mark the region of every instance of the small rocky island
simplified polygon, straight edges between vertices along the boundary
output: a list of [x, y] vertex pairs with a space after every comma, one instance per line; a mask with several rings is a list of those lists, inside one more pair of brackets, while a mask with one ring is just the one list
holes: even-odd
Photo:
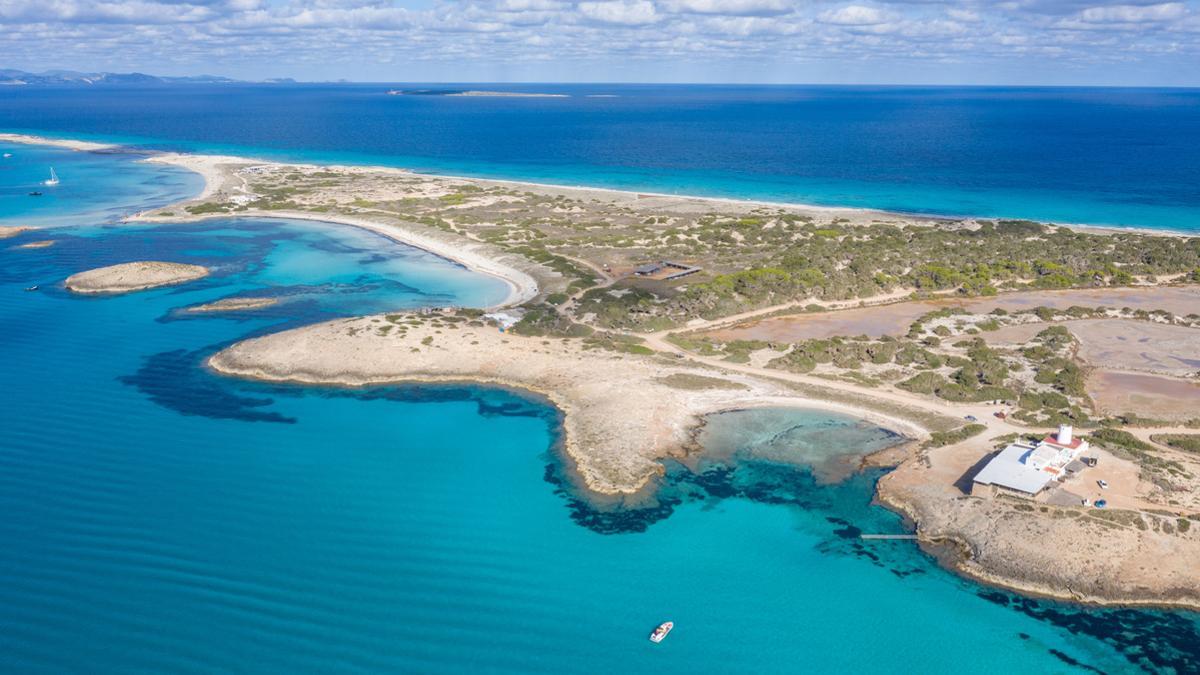
[[109, 294], [124, 293], [183, 283], [208, 276], [209, 271], [206, 267], [189, 264], [155, 261], [138, 261], [109, 266], [81, 272], [68, 277], [65, 283], [67, 289], [75, 293], [88, 294]]
[[40, 240], [26, 243], [13, 247], [14, 249], [27, 250], [48, 248], [56, 244], [56, 240]]
[[236, 297], [227, 298], [188, 308], [187, 312], [198, 313], [245, 311], [265, 308], [278, 304], [278, 299], [269, 297]]
[[26, 226], [0, 226], [0, 239], [5, 239], [17, 236], [25, 232], [32, 230], [33, 228]]

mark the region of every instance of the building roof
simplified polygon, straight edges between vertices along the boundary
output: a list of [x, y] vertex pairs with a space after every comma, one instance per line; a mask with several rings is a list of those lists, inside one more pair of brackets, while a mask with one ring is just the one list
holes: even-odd
[[1035, 447], [1025, 458], [1026, 463], [1031, 459], [1036, 459], [1047, 464], [1051, 464], [1061, 459], [1065, 448], [1062, 446], [1053, 445], [1042, 443]]
[[651, 274], [659, 271], [662, 267], [662, 265], [658, 263], [648, 263], [636, 267], [634, 271], [637, 274]]
[[994, 485], [1031, 494], [1036, 494], [1054, 479], [1054, 475], [1034, 468], [1023, 462], [1029, 454], [1035, 450], [1034, 446], [1014, 443], [1008, 446], [989, 462], [974, 478], [975, 482], [987, 485]]

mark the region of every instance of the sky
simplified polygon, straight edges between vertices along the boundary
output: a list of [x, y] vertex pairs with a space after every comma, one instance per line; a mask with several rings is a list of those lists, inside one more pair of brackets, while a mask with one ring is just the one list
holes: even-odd
[[211, 74], [247, 79], [286, 77], [309, 81], [344, 79], [377, 82], [653, 82], [1200, 86], [1200, 0], [1161, 3], [1151, 0], [978, 0], [974, 2], [835, 0], [0, 0], [0, 66], [36, 72], [55, 69], [184, 75]]

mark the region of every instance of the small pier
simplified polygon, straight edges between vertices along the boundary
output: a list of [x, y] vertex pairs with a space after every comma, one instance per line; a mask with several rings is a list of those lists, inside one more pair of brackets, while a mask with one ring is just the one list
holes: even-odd
[[913, 534], [861, 534], [860, 537], [863, 540], [917, 540], [917, 535]]

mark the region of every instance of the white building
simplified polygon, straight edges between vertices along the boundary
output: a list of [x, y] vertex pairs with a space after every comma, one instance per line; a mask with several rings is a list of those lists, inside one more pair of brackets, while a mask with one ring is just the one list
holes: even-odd
[[1037, 443], [1014, 443], [1009, 445], [983, 467], [973, 479], [972, 494], [995, 494], [1003, 492], [1027, 498], [1034, 497], [1053, 482], [1063, 480], [1067, 474], [1067, 466], [1090, 448], [1088, 442], [1073, 436], [1073, 428], [1069, 425], [1062, 425], [1056, 435], [1049, 436]]

